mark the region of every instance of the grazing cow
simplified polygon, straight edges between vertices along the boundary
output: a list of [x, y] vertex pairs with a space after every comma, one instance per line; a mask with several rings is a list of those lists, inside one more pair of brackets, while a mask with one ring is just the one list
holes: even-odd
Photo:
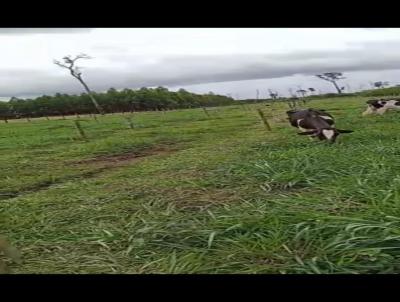
[[374, 100], [370, 100], [366, 102], [368, 105], [367, 109], [363, 113], [364, 117], [365, 115], [374, 114], [384, 114], [386, 111], [391, 109], [400, 110], [400, 99], [389, 99], [385, 100], [381, 99], [376, 99]]
[[323, 110], [309, 109], [303, 110], [293, 110], [287, 111], [287, 116], [288, 114], [290, 124], [295, 127], [302, 131], [299, 135], [310, 135], [310, 137], [315, 137], [321, 140], [327, 140], [332, 143], [336, 140], [337, 136], [341, 133], [350, 133], [354, 131], [350, 130], [344, 130], [336, 129], [333, 116]]

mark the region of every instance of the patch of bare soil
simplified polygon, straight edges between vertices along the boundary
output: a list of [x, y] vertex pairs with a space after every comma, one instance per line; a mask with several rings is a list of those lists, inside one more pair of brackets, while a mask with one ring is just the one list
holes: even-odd
[[100, 165], [108, 167], [116, 167], [125, 165], [145, 158], [150, 156], [161, 155], [165, 155], [170, 154], [177, 151], [177, 149], [170, 146], [155, 146], [155, 147], [147, 149], [137, 152], [128, 152], [120, 154], [98, 156], [91, 158], [74, 162], [74, 164], [93, 164]]
[[22, 190], [13, 192], [0, 192], [0, 200], [5, 200], [10, 199], [27, 194], [41, 191], [70, 180], [77, 179], [90, 178], [110, 169], [120, 167], [146, 158], [146, 157], [158, 155], [166, 155], [177, 151], [177, 149], [167, 145], [158, 146], [144, 150], [140, 152], [129, 152], [120, 154], [105, 156], [100, 156], [84, 160], [66, 163], [67, 164], [72, 164], [76, 165], [85, 164], [91, 164], [95, 165], [93, 170], [84, 172], [78, 175], [72, 175], [60, 178], [56, 180], [39, 182]]

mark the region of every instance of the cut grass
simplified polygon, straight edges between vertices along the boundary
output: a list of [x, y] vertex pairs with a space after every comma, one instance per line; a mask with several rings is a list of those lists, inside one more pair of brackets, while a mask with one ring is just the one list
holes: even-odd
[[[14, 273], [287, 273], [397, 273], [400, 267], [400, 151], [398, 113], [362, 118], [360, 113], [364, 104], [361, 98], [345, 98], [338, 100], [313, 101], [306, 106], [328, 110], [332, 107], [339, 128], [354, 129], [354, 133], [340, 136], [337, 144], [329, 145], [299, 137], [285, 119], [284, 104], [275, 105], [274, 118], [270, 120], [272, 131], [267, 133], [256, 111], [262, 104], [248, 106], [253, 110], [244, 110], [242, 106], [219, 108], [218, 117], [212, 109], [208, 118], [202, 109], [173, 111], [165, 113], [140, 113], [133, 116], [134, 129], [130, 129], [123, 115], [111, 115], [81, 123], [88, 137], [88, 142], [70, 138], [77, 135], [71, 120], [49, 120], [16, 121], [0, 125], [1, 166], [0, 193], [4, 194], [0, 203], [0, 231], [22, 250], [24, 262], [20, 265], [10, 265]], [[166, 145], [174, 151], [165, 155], [148, 152]], [[27, 190], [47, 181], [53, 182], [38, 190]], [[125, 159], [133, 154], [149, 155], [136, 160]], [[123, 164], [111, 165], [117, 159], [123, 158]], [[16, 193], [16, 197], [5, 194]]]

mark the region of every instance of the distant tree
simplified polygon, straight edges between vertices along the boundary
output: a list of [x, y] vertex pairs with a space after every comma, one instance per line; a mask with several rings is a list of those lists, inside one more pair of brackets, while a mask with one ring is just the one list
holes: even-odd
[[372, 85], [371, 86], [375, 88], [381, 88], [383, 83], [379, 81], [380, 82], [376, 82], [372, 83]]
[[299, 99], [296, 94], [297, 93], [294, 93], [292, 88], [290, 88], [288, 89], [290, 97], [286, 101], [289, 107], [289, 108], [294, 109], [292, 108], [297, 108]]
[[2, 118], [6, 124], [8, 121], [8, 119], [10, 115], [10, 110], [9, 106], [7, 102], [0, 101], [0, 118]]
[[30, 104], [23, 100], [15, 97], [12, 97], [8, 103], [10, 110], [10, 111], [16, 118], [25, 117], [29, 115], [31, 111]]
[[290, 88], [288, 89], [289, 95], [293, 98], [297, 98], [296, 94], [294, 93], [292, 88]]
[[[100, 101], [105, 112], [126, 112], [156, 110], [163, 110], [183, 108], [217, 106], [230, 105], [234, 103], [233, 99], [228, 97], [211, 93], [201, 95], [192, 93], [182, 89], [177, 92], [173, 92], [163, 87], [158, 87], [153, 89], [146, 88], [142, 88], [138, 90], [124, 89], [119, 91], [111, 87], [107, 92], [99, 93], [93, 93], [93, 97]], [[59, 116], [89, 114], [97, 113], [97, 109], [94, 107], [90, 97], [86, 92], [79, 95], [70, 95], [57, 93], [52, 96], [43, 95], [34, 99], [21, 99], [14, 97], [7, 102], [0, 102], [0, 119], [25, 118], [55, 115]]]
[[300, 90], [295, 91], [302, 96], [304, 99], [305, 95], [306, 97], [307, 91], [303, 89], [298, 89]]
[[269, 94], [270, 98], [273, 98], [271, 99], [276, 100], [279, 96], [278, 92], [277, 91], [273, 91], [270, 89], [268, 89]]
[[384, 87], [389, 85], [389, 82], [387, 81], [377, 81], [379, 82], [374, 82], [373, 85], [373, 87], [378, 88], [384, 88]]
[[342, 93], [342, 89], [338, 86], [337, 81], [341, 79], [345, 79], [345, 78], [341, 72], [326, 72], [328, 73], [319, 74], [315, 75], [319, 78], [327, 81], [332, 83], [336, 89], [339, 94]]
[[312, 93], [314, 93], [316, 90], [314, 88], [311, 87], [307, 89]]
[[64, 62], [64, 63], [59, 62], [61, 61], [54, 60], [54, 64], [55, 64], [63, 68], [64, 68], [68, 69], [73, 77], [74, 77], [81, 83], [88, 94], [91, 100], [98, 111], [99, 113], [104, 114], [104, 110], [103, 109], [98, 103], [94, 97], [93, 94], [83, 79], [82, 76], [81, 68], [75, 65], [75, 62], [80, 59], [91, 59], [91, 57], [85, 54], [81, 54], [76, 56], [74, 57], [76, 58], [71, 58], [71, 56], [67, 56], [63, 58]]

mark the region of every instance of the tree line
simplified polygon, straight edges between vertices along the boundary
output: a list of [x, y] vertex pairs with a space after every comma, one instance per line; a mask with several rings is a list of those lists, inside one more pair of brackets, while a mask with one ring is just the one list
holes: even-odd
[[[233, 98], [221, 95], [217, 95], [211, 92], [207, 94], [195, 94], [182, 89], [176, 92], [169, 91], [167, 88], [161, 87], [155, 88], [142, 88], [138, 90], [125, 89], [120, 92], [113, 88], [104, 93], [92, 93], [105, 113], [166, 110], [229, 105], [236, 103]], [[22, 99], [14, 97], [7, 102], [0, 102], [0, 118], [4, 120], [16, 118], [45, 117], [43, 116], [61, 116], [81, 114], [93, 114], [98, 113], [89, 94], [85, 93], [77, 95], [62, 94], [58, 93], [53, 96], [44, 95], [33, 99]]]

